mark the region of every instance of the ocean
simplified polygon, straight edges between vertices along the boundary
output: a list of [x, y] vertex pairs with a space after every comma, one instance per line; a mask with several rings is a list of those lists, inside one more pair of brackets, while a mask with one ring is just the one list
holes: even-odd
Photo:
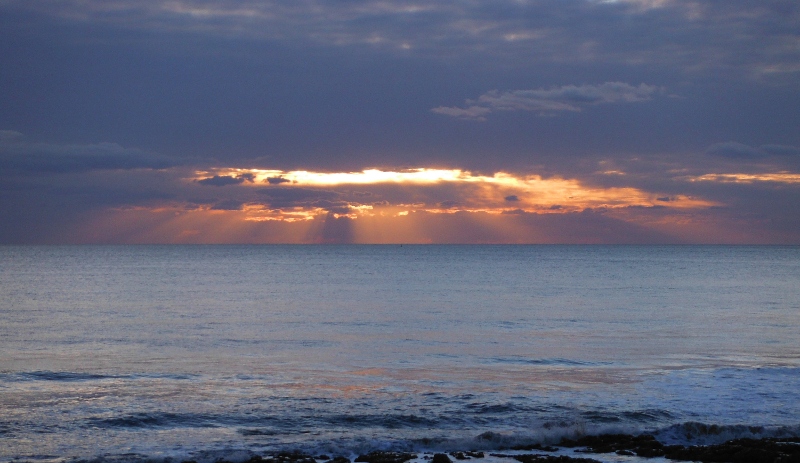
[[[193, 461], [244, 460], [251, 456], [284, 451], [352, 457], [374, 450], [445, 452], [460, 450], [498, 451], [520, 445], [557, 444], [561, 439], [605, 433], [651, 434], [664, 443], [711, 444], [739, 437], [800, 437], [800, 246], [397, 246], [174, 246], [158, 246], [0, 246], [0, 461]], [[593, 455], [599, 461], [647, 461], [633, 456]]]

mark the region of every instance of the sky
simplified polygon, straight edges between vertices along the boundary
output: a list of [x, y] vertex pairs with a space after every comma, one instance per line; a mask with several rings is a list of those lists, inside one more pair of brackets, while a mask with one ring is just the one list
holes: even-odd
[[795, 0], [332, 0], [0, 0], [0, 244], [167, 243], [463, 243], [800, 244], [800, 4]]

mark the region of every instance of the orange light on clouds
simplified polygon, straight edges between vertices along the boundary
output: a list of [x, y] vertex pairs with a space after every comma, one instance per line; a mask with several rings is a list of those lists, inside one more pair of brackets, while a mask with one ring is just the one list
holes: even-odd
[[479, 176], [474, 176], [468, 172], [457, 169], [433, 169], [421, 168], [398, 171], [384, 171], [376, 169], [367, 169], [360, 172], [324, 172], [265, 170], [258, 169], [221, 168], [208, 171], [197, 171], [195, 181], [213, 175], [222, 176], [239, 177], [243, 175], [252, 175], [254, 180], [250, 185], [268, 183], [270, 179], [282, 179], [288, 183], [307, 186], [368, 185], [385, 183], [416, 184], [433, 184], [441, 182], [502, 182], [504, 174], [497, 174], [493, 177]]
[[[582, 184], [579, 180], [556, 177], [544, 178], [538, 175], [519, 176], [499, 171], [492, 175], [479, 175], [459, 169], [429, 169], [423, 168], [392, 171], [369, 169], [359, 172], [323, 172], [225, 168], [199, 171], [189, 181], [201, 181], [212, 176], [245, 179], [239, 186], [251, 188], [326, 188], [350, 186], [382, 188], [390, 185], [428, 187], [448, 185], [457, 189], [449, 207], [424, 202], [411, 205], [393, 204], [404, 208], [394, 214], [406, 214], [410, 211], [424, 211], [433, 213], [482, 212], [497, 214], [517, 210], [540, 213], [560, 213], [580, 211], [589, 208], [614, 208], [636, 206], [645, 207], [662, 206], [679, 209], [711, 207], [718, 203], [682, 195], [668, 197], [631, 187], [593, 187]], [[376, 214], [373, 205], [351, 202], [348, 212], [336, 212], [340, 216], [355, 217]], [[305, 214], [315, 215], [327, 212], [323, 209], [305, 209]], [[277, 219], [289, 212], [283, 210], [268, 216]]]
[[320, 208], [312, 208], [308, 209], [299, 207], [280, 209], [273, 209], [267, 208], [261, 205], [244, 205], [242, 210], [245, 215], [243, 220], [259, 222], [272, 221], [298, 222], [312, 220], [316, 216], [325, 214], [326, 211]]
[[181, 195], [175, 199], [106, 211], [76, 232], [78, 236], [99, 241], [142, 243], [527, 243], [648, 241], [650, 235], [664, 241], [687, 234], [684, 229], [707, 228], [706, 224], [695, 221], [684, 225], [680, 221], [719, 203], [686, 195], [656, 193], [633, 187], [605, 187], [570, 178], [517, 175], [504, 172], [481, 175], [458, 169], [365, 170], [360, 172], [319, 172], [221, 168], [197, 172], [182, 181]]
[[707, 174], [688, 178], [689, 181], [704, 181], [726, 183], [746, 183], [767, 182], [789, 184], [795, 184], [800, 183], [800, 174], [785, 172], [779, 172], [775, 173], [749, 174], [738, 173], [722, 174]]

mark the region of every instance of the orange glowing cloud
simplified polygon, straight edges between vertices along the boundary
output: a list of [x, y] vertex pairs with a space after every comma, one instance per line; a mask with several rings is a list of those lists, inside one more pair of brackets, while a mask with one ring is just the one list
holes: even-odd
[[778, 172], [776, 173], [746, 174], [742, 173], [714, 174], [709, 174], [693, 177], [689, 177], [688, 180], [693, 182], [700, 181], [727, 183], [747, 183], [766, 182], [788, 184], [800, 184], [800, 174], [785, 172]]
[[132, 243], [158, 242], [175, 243], [449, 243], [674, 242], [676, 237], [689, 236], [683, 228], [707, 226], [696, 221], [685, 225], [680, 222], [719, 203], [686, 195], [650, 192], [634, 187], [605, 187], [588, 184], [578, 179], [513, 174], [505, 172], [483, 175], [457, 169], [366, 170], [358, 172], [325, 172], [219, 168], [195, 172], [183, 179], [181, 196], [164, 202], [108, 210], [76, 234], [90, 240]]
[[[500, 172], [490, 175], [479, 175], [459, 169], [413, 169], [394, 171], [371, 169], [358, 172], [323, 172], [222, 168], [198, 172], [189, 181], [236, 185], [248, 188], [268, 188], [267, 192], [284, 189], [361, 187], [372, 190], [371, 199], [394, 196], [395, 200], [369, 203], [348, 198], [346, 193], [340, 193], [347, 203], [335, 214], [352, 218], [371, 215], [406, 215], [411, 212], [423, 211], [433, 213], [478, 212], [497, 214], [518, 211], [534, 213], [558, 213], [575, 212], [591, 208], [611, 208], [664, 206], [676, 209], [704, 208], [716, 205], [712, 202], [684, 195], [666, 196], [630, 187], [615, 187], [607, 188], [587, 186], [576, 179], [531, 175], [523, 176]], [[319, 207], [269, 209], [261, 206], [250, 206], [251, 220], [278, 220], [284, 217], [299, 219], [327, 213], [327, 209]]]

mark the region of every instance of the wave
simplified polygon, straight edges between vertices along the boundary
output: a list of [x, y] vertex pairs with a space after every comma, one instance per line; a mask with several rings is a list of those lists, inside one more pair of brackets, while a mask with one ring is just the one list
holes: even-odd
[[31, 372], [25, 372], [0, 374], [0, 382], [46, 381], [73, 382], [113, 379], [126, 378], [129, 376], [106, 375], [99, 374], [72, 372], [44, 371], [33, 371]]
[[334, 426], [341, 426], [358, 428], [365, 427], [380, 427], [388, 429], [410, 428], [423, 427], [433, 427], [441, 423], [439, 419], [412, 414], [342, 414], [328, 417], [324, 420]]
[[139, 413], [109, 418], [90, 418], [85, 420], [86, 427], [95, 428], [156, 428], [179, 427], [220, 427], [217, 418], [211, 415], [196, 414], [155, 412], [156, 413]]
[[602, 366], [612, 365], [612, 362], [588, 361], [563, 358], [529, 358], [521, 356], [511, 356], [507, 357], [495, 357], [483, 359], [489, 362], [494, 363], [521, 364], [547, 366], [562, 366], [579, 367]]
[[800, 437], [800, 424], [779, 426], [738, 425], [727, 425], [709, 424], [697, 422], [687, 422], [679, 424], [675, 424], [655, 431], [651, 433], [659, 441], [666, 444], [691, 445], [713, 445], [723, 443], [734, 439], [793, 438]]
[[0, 384], [5, 383], [40, 381], [65, 382], [78, 382], [110, 380], [160, 379], [183, 380], [196, 379], [200, 375], [188, 374], [150, 373], [142, 373], [121, 375], [60, 371], [39, 370], [38, 371], [7, 373], [0, 373]]
[[[651, 435], [660, 442], [666, 445], [715, 445], [737, 439], [800, 438], [800, 424], [779, 426], [739, 425], [723, 425], [694, 422], [686, 422], [655, 429], [637, 427], [629, 425], [604, 425], [581, 423], [545, 423], [541, 428], [524, 432], [485, 432], [473, 437], [456, 439], [420, 439], [415, 441], [415, 450], [449, 451], [464, 450], [509, 450], [522, 449], [537, 445], [556, 445], [566, 439], [572, 440], [587, 436], [597, 436], [606, 434]], [[407, 446], [400, 445], [401, 450]]]
[[[283, 430], [264, 428], [240, 428], [237, 432], [243, 440], [238, 444], [228, 441], [220, 448], [210, 447], [172, 451], [162, 448], [152, 449], [152, 454], [134, 453], [108, 453], [84, 459], [39, 458], [28, 455], [24, 459], [103, 463], [116, 463], [149, 461], [155, 463], [166, 463], [185, 460], [193, 460], [199, 463], [211, 463], [222, 460], [237, 463], [248, 461], [256, 455], [265, 456], [288, 452], [307, 455], [331, 454], [348, 456], [352, 460], [357, 456], [375, 451], [424, 453], [493, 451], [509, 453], [566, 451], [562, 445], [574, 447], [574, 441], [586, 437], [612, 434], [634, 436], [651, 435], [661, 444], [690, 446], [721, 444], [735, 439], [800, 438], [800, 425], [770, 427], [738, 425], [720, 425], [695, 422], [685, 422], [658, 429], [650, 429], [611, 425], [588, 425], [584, 423], [552, 423], [523, 432], [488, 431], [477, 434], [446, 437], [403, 437], [392, 438], [390, 434], [350, 435], [346, 437], [316, 440], [313, 436], [293, 438]], [[174, 425], [215, 426], [220, 417], [201, 415], [184, 415], [165, 413], [135, 414], [117, 418], [98, 421], [94, 424], [131, 428]], [[251, 444], [259, 442], [273, 442], [268, 446]], [[572, 440], [573, 444], [567, 444], [565, 440]], [[295, 431], [294, 436], [303, 433]]]

